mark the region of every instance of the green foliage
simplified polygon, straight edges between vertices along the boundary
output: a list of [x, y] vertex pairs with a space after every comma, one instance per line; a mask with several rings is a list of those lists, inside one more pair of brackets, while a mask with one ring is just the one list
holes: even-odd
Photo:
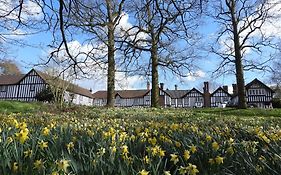
[[279, 98], [273, 98], [272, 102], [273, 108], [281, 108], [281, 99]]
[[44, 102], [50, 102], [54, 101], [54, 96], [49, 86], [46, 88], [45, 88], [41, 91], [37, 93], [35, 98], [39, 101]]
[[44, 106], [43, 107], [41, 103], [37, 103], [35, 102], [29, 103], [17, 101], [0, 101], [0, 113], [28, 113], [41, 111], [39, 110], [42, 109], [46, 110]]

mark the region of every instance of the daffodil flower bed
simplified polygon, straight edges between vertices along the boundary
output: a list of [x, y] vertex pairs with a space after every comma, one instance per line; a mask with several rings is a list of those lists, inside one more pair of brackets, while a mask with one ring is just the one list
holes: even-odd
[[0, 120], [0, 174], [77, 174], [134, 175], [153, 175], [186, 174], [190, 175], [205, 174], [281, 174], [281, 118], [261, 117], [218, 116], [203, 114], [196, 115], [188, 110], [142, 109], [91, 109], [80, 112], [72, 112], [61, 114], [42, 113], [38, 114], [17, 114], [1, 115]]

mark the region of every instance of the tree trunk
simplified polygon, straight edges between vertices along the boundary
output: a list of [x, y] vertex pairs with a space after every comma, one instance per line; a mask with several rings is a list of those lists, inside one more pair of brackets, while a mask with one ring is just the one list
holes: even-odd
[[108, 25], [108, 48], [108, 64], [107, 83], [107, 107], [114, 107], [115, 99], [114, 94], [115, 96], [115, 57], [114, 59], [115, 54], [115, 50], [114, 33], [114, 21], [113, 23], [114, 18], [112, 15], [112, 1], [108, 0], [105, 2], [107, 3], [107, 7], [108, 19], [109, 20]]
[[114, 107], [115, 99], [114, 95], [115, 93], [115, 61], [114, 54], [115, 50], [114, 45], [114, 31], [108, 30], [108, 66], [107, 83], [107, 107]]
[[157, 46], [155, 42], [154, 42], [151, 49], [151, 53], [152, 67], [152, 84], [151, 103], [151, 107], [156, 107], [157, 109], [160, 105], [159, 104], [159, 90], [158, 83], [159, 85], [158, 78], [158, 61]]
[[243, 109], [247, 108], [245, 94], [245, 87], [244, 76], [242, 60], [241, 49], [239, 37], [237, 20], [235, 12], [235, 8], [236, 8], [234, 0], [232, 0], [231, 3], [231, 7], [232, 7], [231, 11], [232, 21], [234, 41], [235, 57], [236, 76], [237, 85], [238, 91], [238, 108]]

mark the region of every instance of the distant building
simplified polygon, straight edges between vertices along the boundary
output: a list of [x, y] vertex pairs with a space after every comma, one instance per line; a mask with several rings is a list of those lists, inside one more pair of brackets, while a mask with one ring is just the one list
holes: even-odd
[[222, 86], [224, 87], [220, 87], [213, 92], [210, 96], [211, 100], [211, 107], [225, 107], [230, 101], [232, 97], [231, 93], [230, 95], [228, 91], [228, 86]]
[[[27, 74], [19, 75], [0, 75], [0, 100], [9, 100], [30, 101], [36, 101], [36, 95], [49, 85], [52, 81], [51, 76], [36, 70], [32, 68]], [[68, 82], [68, 86], [64, 95], [65, 101], [67, 102], [71, 102], [75, 104], [84, 105], [92, 105], [93, 101], [92, 94], [89, 90], [73, 84]], [[59, 80], [62, 81], [64, 80]]]
[[[238, 102], [237, 92], [237, 88], [236, 84], [233, 84], [233, 94], [228, 93], [228, 86], [223, 86], [218, 88], [210, 94], [209, 86], [209, 82], [204, 82], [203, 93], [198, 90], [199, 89], [194, 88], [190, 90], [179, 90], [176, 84], [174, 90], [164, 89], [164, 84], [160, 82], [159, 91], [159, 102], [162, 107], [185, 108], [212, 107], [216, 107], [237, 106]], [[271, 89], [260, 81], [256, 79], [246, 85], [246, 96], [248, 105], [251, 106], [263, 108], [272, 107], [271, 101], [273, 97], [273, 90]], [[138, 106], [149, 107], [151, 104], [151, 91], [148, 83], [147, 89], [141, 90], [120, 90], [115, 92], [115, 106], [122, 107], [131, 107]], [[94, 101], [93, 104], [95, 106], [106, 106], [107, 97], [107, 91], [99, 91], [93, 94]]]

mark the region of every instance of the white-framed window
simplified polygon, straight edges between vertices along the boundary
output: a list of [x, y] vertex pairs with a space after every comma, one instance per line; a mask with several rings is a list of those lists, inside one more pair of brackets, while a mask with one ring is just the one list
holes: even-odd
[[1, 93], [2, 92], [6, 92], [7, 90], [7, 86], [0, 86]]

